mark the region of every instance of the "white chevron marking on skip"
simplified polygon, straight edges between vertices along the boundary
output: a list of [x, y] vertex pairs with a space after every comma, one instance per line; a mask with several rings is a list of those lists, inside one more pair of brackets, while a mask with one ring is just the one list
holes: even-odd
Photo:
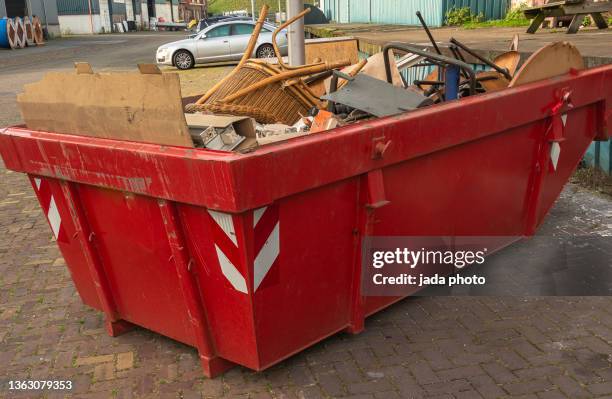
[[226, 256], [220, 248], [216, 244], [215, 246], [222, 272], [227, 279], [234, 288], [238, 291], [242, 292], [246, 294], [247, 292], [247, 285], [245, 280], [241, 273], [237, 269]]
[[554, 170], [556, 171], [560, 155], [561, 150], [560, 145], [558, 142], [553, 142], [551, 146], [550, 154], [551, 158], [551, 160]]
[[47, 216], [52, 229], [57, 240], [59, 233], [61, 225], [61, 218], [56, 204], [53, 196], [52, 195]]
[[208, 210], [209, 214], [212, 216], [215, 221], [221, 228], [232, 242], [237, 246], [237, 240], [233, 222], [232, 215], [230, 214], [215, 211], [211, 210]]
[[564, 126], [566, 126], [567, 120], [567, 114], [562, 114], [561, 117], [563, 125]]
[[40, 190], [41, 183], [41, 179], [39, 178], [34, 178], [35, 183], [37, 190]]
[[257, 227], [256, 226], [260, 220], [264, 213], [267, 208], [268, 207], [264, 207], [254, 210], [253, 215], [253, 227]]
[[256, 291], [259, 286], [267, 274], [279, 253], [279, 222], [277, 222], [273, 230], [261, 249], [254, 262], [254, 290]]

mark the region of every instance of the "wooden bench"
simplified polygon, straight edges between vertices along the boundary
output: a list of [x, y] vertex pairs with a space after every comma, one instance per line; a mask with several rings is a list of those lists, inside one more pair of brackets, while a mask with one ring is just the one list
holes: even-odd
[[608, 25], [605, 19], [602, 15], [603, 12], [612, 11], [612, 1], [603, 1], [597, 2], [590, 0], [567, 0], [563, 1], [551, 1], [544, 5], [528, 8], [524, 10], [524, 15], [529, 19], [533, 19], [526, 33], [534, 34], [538, 29], [546, 17], [555, 17], [572, 16], [572, 20], [569, 26], [567, 33], [572, 34], [576, 33], [582, 24], [585, 17], [590, 14], [593, 20], [599, 29], [606, 29]]

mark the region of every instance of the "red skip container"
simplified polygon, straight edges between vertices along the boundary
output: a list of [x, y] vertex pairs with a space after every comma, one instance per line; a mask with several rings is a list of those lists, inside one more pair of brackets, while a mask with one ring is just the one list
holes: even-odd
[[402, 298], [361, 296], [360, 286], [362, 237], [373, 235], [470, 235], [529, 236], [536, 230], [593, 140], [605, 140], [612, 107], [612, 66], [608, 65], [503, 91], [447, 103], [396, 116], [364, 122], [262, 148], [245, 155], [33, 131], [17, 126], [0, 131], [0, 152], [8, 169], [27, 173], [84, 303], [105, 313], [107, 330], [113, 337], [137, 325], [198, 348], [205, 374], [213, 377], [236, 363], [260, 371], [339, 331], [360, 332], [364, 325], [364, 318]]

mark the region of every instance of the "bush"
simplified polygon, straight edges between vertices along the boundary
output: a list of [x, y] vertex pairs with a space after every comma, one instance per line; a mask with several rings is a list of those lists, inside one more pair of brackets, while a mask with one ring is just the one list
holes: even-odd
[[506, 21], [516, 21], [525, 19], [523, 12], [527, 7], [527, 3], [520, 3], [518, 6], [510, 10], [509, 10], [504, 19]]
[[447, 11], [446, 16], [446, 24], [450, 26], [458, 26], [463, 25], [469, 23], [476, 23], [482, 21], [485, 17], [481, 14], [476, 15], [472, 13], [471, 9], [468, 7], [463, 7], [461, 8], [453, 8]]
[[582, 25], [583, 27], [587, 27], [591, 25], [592, 22], [590, 16], [586, 16], [583, 20]]

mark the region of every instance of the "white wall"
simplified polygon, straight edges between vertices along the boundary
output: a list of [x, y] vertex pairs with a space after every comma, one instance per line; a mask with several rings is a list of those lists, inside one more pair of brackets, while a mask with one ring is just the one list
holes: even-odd
[[103, 31], [107, 33], [112, 32], [112, 28], [110, 22], [110, 16], [108, 6], [108, 2], [105, 0], [100, 0], [99, 3], [101, 22], [103, 30]]
[[130, 21], [134, 21], [134, 13], [132, 1], [129, 0], [125, 2], [126, 10], [126, 20]]
[[[142, 19], [142, 23], [144, 26], [140, 27], [148, 30], [149, 24], [149, 20], [147, 4], [146, 2], [142, 2], [141, 5]], [[137, 24], [140, 24], [141, 20], [140, 16], [138, 19], [137, 17]]]
[[167, 21], [172, 21], [175, 22], [178, 21], [178, 5], [173, 5], [174, 19], [174, 21], [171, 19], [170, 4], [168, 3], [166, 4], [155, 4], [156, 18], [158, 18], [162, 17]]
[[[92, 26], [90, 22], [90, 15], [58, 15], [61, 35], [78, 34], [92, 34]], [[102, 27], [100, 15], [96, 14], [92, 15], [93, 29], [94, 33], [102, 33]]]

